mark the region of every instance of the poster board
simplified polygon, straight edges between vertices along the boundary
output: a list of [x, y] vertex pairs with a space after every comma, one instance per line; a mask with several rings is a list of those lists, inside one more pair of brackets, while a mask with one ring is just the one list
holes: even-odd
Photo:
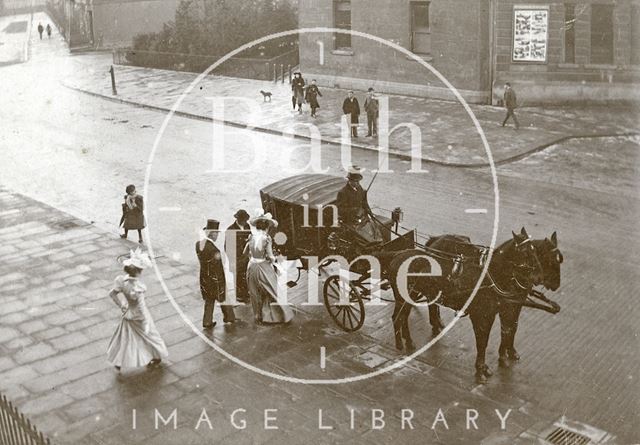
[[545, 63], [547, 59], [548, 31], [549, 12], [548, 8], [538, 7], [514, 7], [513, 19], [514, 29], [513, 35], [512, 62], [534, 62]]

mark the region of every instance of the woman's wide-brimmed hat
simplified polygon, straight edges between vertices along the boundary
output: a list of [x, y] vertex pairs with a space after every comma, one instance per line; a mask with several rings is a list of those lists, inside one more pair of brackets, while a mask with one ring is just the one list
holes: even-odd
[[244, 209], [240, 209], [234, 214], [234, 218], [239, 219], [237, 220], [245, 221], [250, 219], [250, 215]]
[[356, 166], [351, 166], [348, 170], [347, 179], [354, 180], [358, 180], [358, 181], [363, 179], [363, 176], [361, 172], [362, 171], [360, 167]]
[[219, 228], [220, 222], [214, 219], [208, 219], [207, 221], [207, 225], [204, 227], [203, 228], [204, 231], [215, 231], [219, 230]]
[[263, 209], [258, 209], [255, 213], [256, 217], [255, 215], [249, 222], [251, 225], [255, 226], [258, 221], [264, 221], [268, 223], [274, 228], [278, 227], [278, 222], [272, 217], [271, 213], [264, 213]]
[[131, 250], [129, 258], [125, 259], [123, 262], [123, 266], [131, 266], [135, 267], [139, 269], [143, 269], [151, 267], [152, 263], [147, 253], [142, 251], [140, 248], [137, 248], [136, 251]]

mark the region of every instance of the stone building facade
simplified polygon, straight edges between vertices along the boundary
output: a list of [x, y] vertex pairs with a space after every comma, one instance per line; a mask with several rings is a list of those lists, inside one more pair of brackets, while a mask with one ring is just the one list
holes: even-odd
[[[640, 79], [640, 0], [577, 0], [564, 2], [545, 0], [300, 0], [299, 24], [300, 28], [327, 27], [371, 34], [395, 43], [431, 65], [449, 81], [467, 101], [479, 103], [499, 102], [504, 82], [509, 81], [514, 85], [522, 102], [531, 104], [543, 102], [630, 100], [640, 99], [637, 86]], [[328, 32], [317, 32], [300, 35], [300, 67], [306, 78], [315, 77], [320, 84], [362, 90], [370, 86], [385, 92], [449, 99], [455, 98], [442, 81], [413, 58], [381, 43], [359, 36]]]

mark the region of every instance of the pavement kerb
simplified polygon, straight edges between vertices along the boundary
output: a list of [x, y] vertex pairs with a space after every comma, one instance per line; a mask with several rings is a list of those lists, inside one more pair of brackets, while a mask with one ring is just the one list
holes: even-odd
[[[497, 166], [504, 165], [524, 159], [551, 146], [574, 139], [609, 137], [619, 137], [640, 136], [638, 132], [626, 132], [624, 133], [599, 133], [564, 136], [541, 144], [521, 153], [493, 162]], [[203, 121], [220, 123], [237, 128], [249, 129], [253, 131], [281, 136], [284, 132], [265, 127], [250, 126], [236, 121], [215, 119], [207, 116], [176, 110], [174, 114], [181, 117]], [[60, 82], [64, 87], [85, 94], [114, 102], [164, 113], [169, 113], [171, 109], [137, 102], [87, 90]], [[488, 167], [490, 163], [456, 163], [437, 160], [423, 157], [421, 162], [456, 168], [483, 168]], [[412, 157], [406, 153], [390, 147], [389, 154], [401, 159], [411, 161]], [[375, 147], [355, 143], [351, 143], [351, 146], [359, 149], [371, 151], [378, 153]], [[328, 138], [321, 138], [322, 143], [341, 146], [341, 141]], [[302, 140], [311, 140], [310, 136], [294, 133], [291, 137]]]

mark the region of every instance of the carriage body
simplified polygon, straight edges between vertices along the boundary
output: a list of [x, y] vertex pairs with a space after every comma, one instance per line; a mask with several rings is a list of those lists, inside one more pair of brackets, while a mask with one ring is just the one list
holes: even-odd
[[[280, 180], [261, 189], [260, 196], [263, 210], [270, 213], [279, 223], [277, 231], [287, 237], [285, 241], [281, 235], [276, 239], [278, 252], [289, 260], [300, 260], [301, 265], [298, 270], [309, 270], [308, 257], [316, 257], [319, 269], [327, 272], [328, 265], [336, 262], [335, 256], [343, 257], [349, 263], [349, 274], [351, 278], [348, 283], [342, 283], [342, 274], [332, 273], [326, 278], [323, 289], [325, 307], [338, 326], [349, 332], [357, 330], [364, 324], [364, 300], [368, 300], [373, 293], [387, 288], [386, 266], [397, 252], [415, 247], [415, 230], [399, 235], [394, 230], [394, 221], [390, 217], [374, 214], [374, 219], [379, 226], [384, 243], [367, 248], [356, 242], [352, 235], [343, 229], [338, 222], [337, 195], [346, 183], [344, 178], [323, 174], [301, 174]], [[358, 259], [364, 255], [376, 259], [381, 265], [381, 280], [374, 285], [371, 274], [372, 268], [368, 259]], [[348, 294], [346, 301], [341, 294], [346, 287]]]

